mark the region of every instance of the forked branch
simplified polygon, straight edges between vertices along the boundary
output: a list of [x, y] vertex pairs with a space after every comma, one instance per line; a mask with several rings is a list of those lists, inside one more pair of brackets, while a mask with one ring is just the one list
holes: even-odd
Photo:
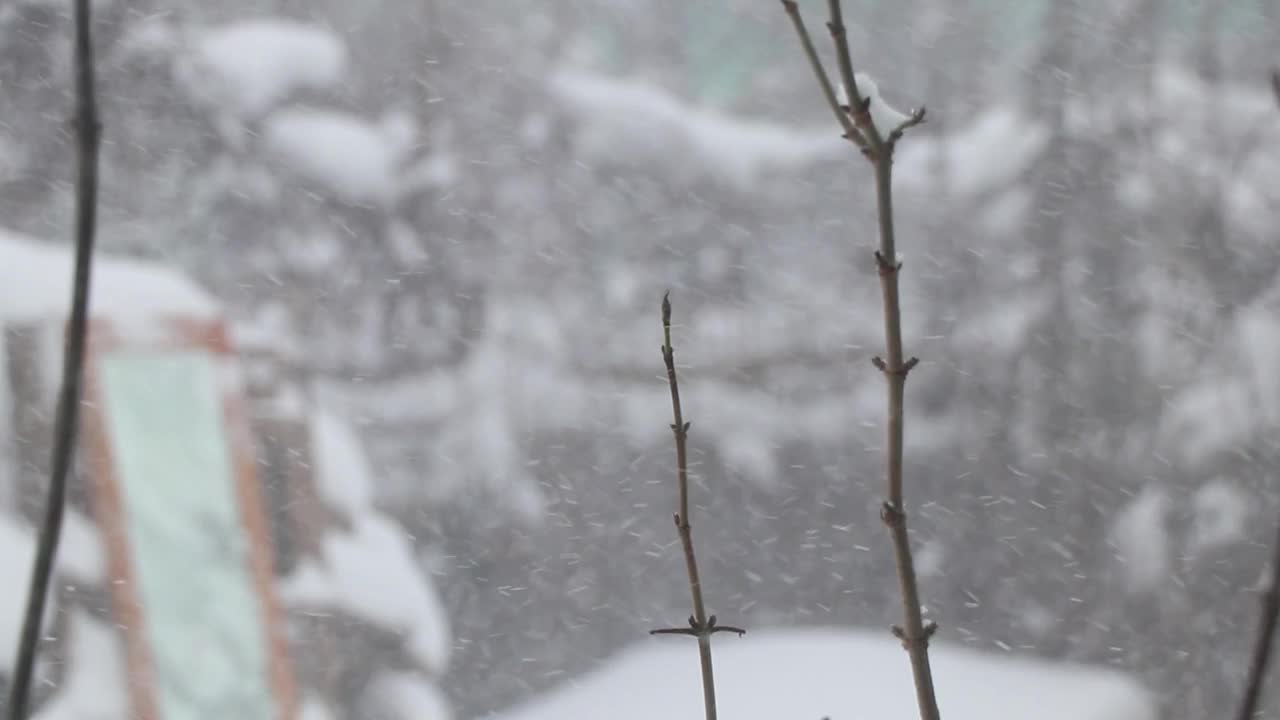
[[[921, 720], [940, 720], [928, 651], [929, 641], [937, 626], [923, 620], [908, 531], [903, 489], [904, 407], [905, 381], [918, 359], [905, 357], [902, 339], [899, 275], [902, 265], [897, 256], [892, 197], [892, 161], [897, 142], [908, 129], [924, 121], [925, 111], [919, 108], [894, 128], [878, 128], [871, 114], [871, 103], [877, 99], [860, 94], [839, 0], [828, 0], [829, 18], [828, 27], [836, 50], [838, 70], [849, 97], [849, 107], [833, 102], [831, 85], [794, 1], [782, 0], [825, 96], [834, 107], [846, 137], [855, 143], [874, 168], [880, 246], [874, 256], [882, 290], [886, 355], [873, 360], [887, 384], [887, 443], [886, 498], [880, 514], [891, 536], [903, 604], [904, 624], [892, 629], [909, 654]], [[847, 129], [850, 121], [855, 128], [853, 134]]]
[[692, 599], [693, 613], [688, 619], [688, 628], [666, 628], [649, 631], [651, 635], [676, 634], [694, 636], [698, 641], [706, 720], [715, 720], [717, 715], [713, 668], [710, 641], [712, 635], [718, 632], [733, 632], [743, 636], [745, 630], [739, 627], [718, 625], [715, 615], [707, 616], [692, 538], [689, 504], [689, 488], [687, 462], [687, 435], [691, 424], [683, 418], [671, 336], [671, 307], [668, 295], [664, 295], [662, 305], [662, 320], [664, 336], [662, 351], [670, 390], [673, 413], [672, 431], [674, 435], [676, 455], [676, 472], [679, 498], [674, 520], [683, 549]]
[[7, 720], [26, 720], [31, 683], [63, 519], [67, 483], [75, 453], [87, 336], [91, 265], [95, 238], [100, 128], [95, 99], [90, 0], [76, 0], [74, 7], [74, 26], [73, 59], [76, 105], [73, 123], [77, 134], [77, 164], [74, 274], [70, 317], [67, 328], [61, 382], [55, 417], [50, 478], [43, 521], [40, 529], [6, 712]]

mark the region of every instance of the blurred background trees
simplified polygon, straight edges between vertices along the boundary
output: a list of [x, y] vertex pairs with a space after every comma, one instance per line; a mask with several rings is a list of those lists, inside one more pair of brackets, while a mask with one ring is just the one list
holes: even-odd
[[[503, 1], [339, 0], [102, 1], [103, 247], [178, 264], [231, 306], [244, 333], [270, 338], [292, 358], [291, 383], [345, 412], [374, 450], [380, 505], [396, 515], [445, 593], [457, 645], [449, 683], [460, 716], [485, 713], [556, 682], [683, 613], [678, 554], [670, 549], [668, 438], [659, 370], [657, 300], [673, 289], [698, 482], [712, 488], [698, 532], [712, 609], [752, 627], [776, 624], [888, 625], [896, 614], [887, 541], [880, 526], [880, 380], [866, 363], [879, 346], [869, 174], [834, 137], [781, 10], [771, 2], [584, 0], [512, 4]], [[1114, 665], [1139, 674], [1166, 700], [1169, 717], [1201, 717], [1235, 697], [1246, 664], [1255, 586], [1277, 508], [1275, 431], [1280, 423], [1277, 220], [1280, 209], [1280, 125], [1265, 86], [1280, 10], [1261, 0], [1203, 2], [850, 1], [854, 55], [894, 104], [928, 104], [930, 123], [904, 144], [898, 159], [908, 350], [924, 359], [908, 392], [908, 487], [928, 611], [947, 642]], [[69, 238], [67, 11], [48, 0], [17, 0], [0, 9], [0, 217], [6, 227], [46, 237]]]

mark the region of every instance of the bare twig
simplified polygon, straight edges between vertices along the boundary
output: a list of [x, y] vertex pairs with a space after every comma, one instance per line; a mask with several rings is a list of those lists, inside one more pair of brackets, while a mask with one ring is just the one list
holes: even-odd
[[[830, 20], [827, 25], [836, 48], [839, 72], [848, 93], [853, 122], [866, 142], [863, 151], [874, 167], [880, 246], [875, 257], [882, 288], [886, 358], [875, 357], [874, 363], [886, 378], [888, 395], [886, 499], [881, 510], [881, 517], [891, 534], [903, 605], [904, 625], [892, 629], [909, 653], [921, 720], [936, 720], [940, 718], [928, 652], [929, 641], [937, 626], [923, 621], [909, 537], [903, 494], [904, 393], [906, 377], [919, 360], [904, 357], [898, 275], [902, 265], [897, 258], [892, 199], [892, 159], [897, 142], [908, 129], [924, 121], [925, 113], [922, 107], [884, 136], [874, 122], [870, 110], [871, 97], [862, 97], [857, 85], [839, 0], [828, 0]], [[794, 2], [783, 1], [784, 8], [792, 16], [824, 93], [829, 84], [820, 63], [816, 63], [803, 24], [797, 21], [798, 11]]]
[[6, 713], [7, 720], [26, 720], [33, 671], [38, 651], [38, 642], [62, 525], [68, 476], [74, 460], [87, 333], [91, 264], [95, 238], [100, 127], [95, 103], [94, 72], [89, 0], [76, 0], [74, 8], [75, 39], [73, 44], [76, 100], [74, 124], [78, 136], [74, 275], [70, 319], [68, 323], [60, 391], [56, 410], [50, 479], [44, 519], [40, 530]]
[[853, 124], [847, 108], [840, 105], [837, 95], [825, 70], [800, 13], [797, 4], [794, 0], [782, 0], [783, 5], [791, 19], [799, 37], [800, 41], [825, 97], [838, 122], [844, 130], [844, 136], [854, 142], [861, 148], [867, 149], [867, 141]]
[[717, 632], [734, 632], [741, 636], [746, 631], [739, 627], [717, 625], [715, 615], [706, 616], [700, 577], [696, 561], [689, 518], [689, 489], [687, 465], [687, 434], [691, 424], [683, 419], [671, 338], [671, 306], [668, 293], [662, 301], [662, 317], [664, 336], [662, 350], [671, 394], [673, 414], [672, 428], [675, 440], [679, 504], [674, 520], [683, 548], [692, 598], [693, 613], [688, 620], [689, 628], [666, 628], [649, 631], [651, 635], [666, 634], [690, 635], [697, 638], [700, 658], [706, 720], [715, 720], [717, 715], [710, 638]]
[[1268, 585], [1261, 599], [1260, 624], [1246, 682], [1244, 695], [1237, 716], [1238, 720], [1251, 720], [1255, 715], [1269, 664], [1280, 607], [1280, 531], [1278, 529], [1269, 574]]
[[[1246, 682], [1244, 694], [1237, 715], [1238, 720], [1252, 720], [1256, 713], [1270, 660], [1280, 608], [1280, 528], [1277, 528], [1267, 587], [1261, 598], [1259, 627]], [[1278, 107], [1280, 107], [1280, 71], [1273, 71], [1271, 75], [1271, 85]]]
[[879, 132], [870, 118], [869, 109], [870, 100], [860, 93], [852, 65], [847, 39], [847, 34], [843, 21], [840, 0], [828, 0], [830, 19], [827, 24], [836, 49], [838, 70], [851, 106], [855, 125], [862, 131], [873, 148], [881, 144]]

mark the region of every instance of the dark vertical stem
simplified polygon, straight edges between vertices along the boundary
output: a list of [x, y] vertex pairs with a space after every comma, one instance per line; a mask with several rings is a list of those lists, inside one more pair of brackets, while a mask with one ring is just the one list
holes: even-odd
[[673, 415], [672, 427], [675, 443], [679, 499], [678, 510], [674, 518], [684, 553], [692, 598], [693, 614], [691, 624], [697, 636], [700, 660], [706, 720], [715, 720], [717, 716], [709, 626], [702, 593], [702, 587], [695, 555], [689, 518], [689, 495], [687, 461], [687, 435], [690, 424], [683, 419], [671, 335], [671, 307], [668, 295], [664, 295], [662, 306], [662, 316], [664, 339], [662, 351], [666, 368], [672, 403]]
[[939, 720], [940, 716], [934, 687], [928, 648], [932, 626], [926, 627], [922, 615], [918, 586], [908, 532], [903, 490], [905, 382], [914, 360], [905, 360], [902, 341], [900, 298], [898, 277], [901, 266], [896, 260], [891, 189], [891, 148], [881, 142], [874, 160], [880, 232], [880, 250], [878, 256], [884, 308], [886, 356], [881, 368], [887, 380], [888, 417], [887, 428], [887, 499], [882, 515], [891, 534], [904, 614], [904, 624], [901, 637], [910, 659], [921, 720]]
[[[879, 236], [879, 248], [875, 255], [882, 289], [886, 349], [885, 358], [875, 357], [875, 363], [886, 378], [888, 419], [887, 424], [886, 495], [881, 514], [891, 536], [904, 613], [904, 626], [894, 628], [910, 659], [921, 720], [940, 720], [928, 650], [929, 640], [937, 626], [924, 623], [909, 537], [903, 487], [904, 423], [905, 379], [918, 360], [905, 357], [902, 338], [899, 281], [901, 266], [897, 258], [892, 196], [892, 164], [894, 149], [903, 132], [924, 120], [922, 108], [896, 128], [878, 128], [871, 117], [870, 98], [863, 97], [857, 85], [840, 0], [828, 0], [829, 18], [828, 27], [835, 46], [838, 72], [850, 98], [848, 108], [834, 107], [837, 114], [848, 113], [857, 132], [845, 132], [874, 166]], [[781, 0], [791, 18], [819, 83], [830, 104], [830, 84], [793, 0]]]
[[1275, 541], [1269, 574], [1268, 586], [1261, 599], [1260, 624], [1245, 686], [1245, 690], [1237, 716], [1237, 720], [1252, 720], [1256, 712], [1270, 660], [1280, 606], [1280, 529], [1278, 529]]
[[[1244, 694], [1236, 718], [1240, 720], [1252, 720], [1257, 709], [1269, 664], [1280, 607], [1280, 527], [1278, 527], [1273, 549], [1268, 585], [1262, 597], [1259, 627], [1246, 682]], [[1270, 82], [1276, 102], [1280, 107], [1280, 70], [1272, 72]]]
[[70, 319], [68, 324], [61, 382], [55, 417], [50, 480], [44, 519], [40, 529], [6, 715], [8, 720], [25, 720], [39, 641], [63, 519], [67, 483], [75, 453], [87, 336], [91, 265], [95, 236], [98, 175], [98, 150], [100, 131], [95, 102], [94, 67], [90, 22], [90, 0], [76, 0], [74, 7], [75, 38], [73, 42], [76, 103], [74, 122], [77, 138], [77, 163], [74, 277]]

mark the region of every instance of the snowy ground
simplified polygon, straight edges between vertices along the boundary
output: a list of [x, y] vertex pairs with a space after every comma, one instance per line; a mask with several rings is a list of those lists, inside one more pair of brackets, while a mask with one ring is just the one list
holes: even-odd
[[[885, 633], [839, 629], [755, 631], [742, 638], [719, 636], [714, 647], [719, 716], [732, 720], [830, 719], [835, 720], [910, 718], [917, 716], [908, 661], [899, 644]], [[938, 645], [933, 648], [934, 672], [942, 713], [950, 720], [985, 720], [1034, 718], [1040, 720], [1148, 720], [1156, 717], [1155, 702], [1138, 683], [1115, 671], [987, 653]], [[703, 711], [696, 647], [689, 638], [663, 638], [645, 642], [611, 659], [596, 671], [497, 717], [501, 720], [569, 720], [608, 717], [612, 720], [696, 720]]]

